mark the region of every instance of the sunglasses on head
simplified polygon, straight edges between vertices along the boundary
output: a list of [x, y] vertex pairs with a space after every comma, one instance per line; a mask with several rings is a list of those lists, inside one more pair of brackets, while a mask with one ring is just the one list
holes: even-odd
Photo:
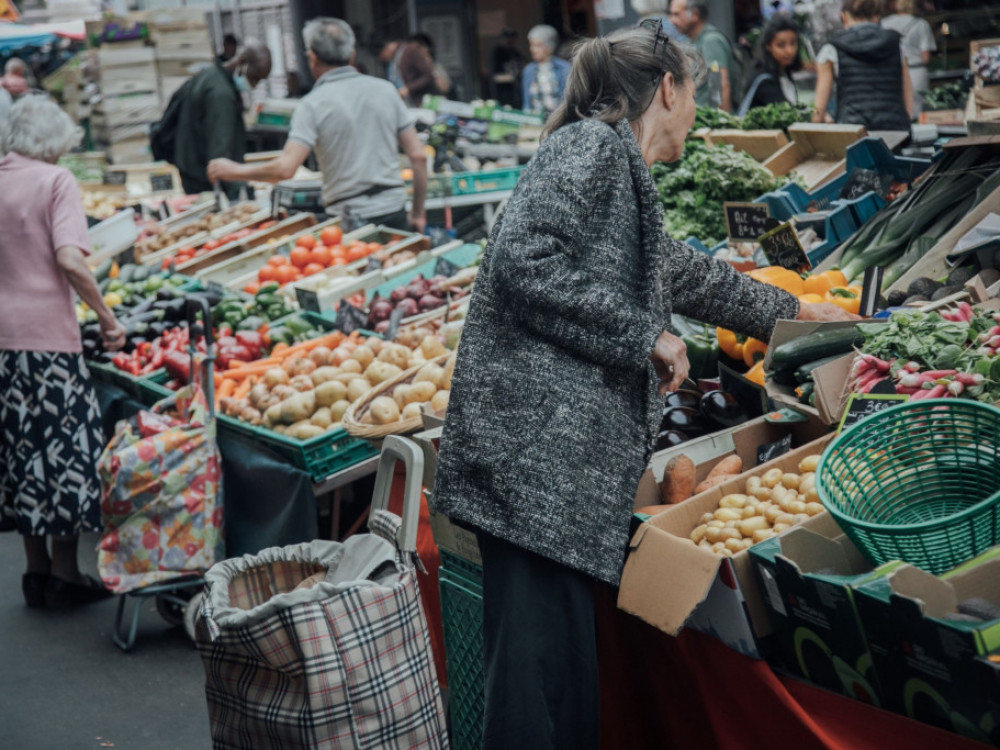
[[653, 46], [652, 50], [654, 55], [659, 51], [661, 43], [665, 49], [670, 41], [669, 37], [663, 32], [663, 23], [661, 18], [649, 18], [640, 22], [639, 26], [653, 31], [654, 35]]

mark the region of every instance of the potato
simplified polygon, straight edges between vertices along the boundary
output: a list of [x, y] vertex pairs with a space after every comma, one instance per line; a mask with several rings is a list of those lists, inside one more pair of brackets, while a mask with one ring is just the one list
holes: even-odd
[[733, 557], [733, 552], [729, 549], [723, 546], [723, 548], [717, 551], [716, 550], [716, 554], [721, 557]]
[[743, 518], [746, 519], [756, 517], [762, 517], [762, 513], [760, 512], [759, 507], [756, 503], [752, 504], [748, 503], [742, 510]]
[[748, 499], [746, 495], [736, 494], [730, 494], [723, 497], [719, 502], [719, 508], [732, 508], [741, 509], [746, 506]]
[[702, 524], [693, 530], [690, 535], [691, 540], [697, 544], [704, 540], [705, 540], [708, 529], [706, 525]]
[[785, 523], [775, 523], [772, 528], [775, 535], [779, 534], [784, 531], [791, 527], [791, 524]]
[[710, 512], [703, 514], [699, 520], [699, 524], [706, 524], [713, 520], [714, 520], [714, 514]]
[[363, 345], [369, 349], [376, 357], [385, 344], [383, 339], [376, 337], [371, 337], [373, 338], [366, 339]]
[[757, 499], [761, 501], [766, 501], [772, 499], [772, 489], [762, 486], [752, 493], [751, 494]]
[[725, 542], [717, 542], [712, 544], [712, 550], [717, 554], [726, 551]]
[[819, 498], [818, 491], [815, 487], [811, 487], [805, 494], [805, 500], [807, 503], [812, 502], [819, 502]]
[[261, 412], [255, 407], [248, 405], [239, 412], [238, 417], [240, 419], [254, 425], [258, 425], [262, 423], [263, 419]]
[[747, 479], [745, 488], [748, 495], [754, 495], [762, 486], [761, 478], [757, 476], [754, 476]]
[[792, 489], [798, 489], [800, 482], [800, 478], [798, 474], [790, 473], [784, 473], [781, 478], [781, 483], [785, 488]]
[[771, 501], [780, 504], [794, 498], [794, 493], [790, 492], [787, 488], [780, 484], [771, 489]]
[[795, 516], [786, 512], [780, 515], [775, 519], [774, 524], [776, 526], [779, 524], [794, 525], [795, 521]]
[[314, 384], [310, 375], [296, 375], [291, 379], [290, 384], [295, 390], [301, 392], [306, 391], [310, 391], [314, 389]]
[[332, 351], [327, 347], [319, 346], [311, 351], [309, 354], [309, 358], [320, 368], [329, 364]]
[[310, 419], [310, 423], [317, 426], [325, 428], [329, 426], [332, 422], [332, 415], [329, 407], [324, 406], [317, 409]]
[[281, 404], [280, 402], [267, 409], [264, 415], [264, 424], [270, 426], [278, 425], [282, 422], [281, 417]]
[[288, 428], [286, 434], [290, 437], [302, 440], [306, 440], [323, 434], [325, 430], [321, 427], [311, 424], [297, 425]]
[[369, 412], [376, 424], [383, 425], [398, 421], [401, 415], [398, 407], [393, 399], [385, 396], [381, 396], [374, 399], [369, 408]]
[[819, 463], [820, 455], [812, 455], [803, 458], [798, 465], [798, 469], [800, 473], [815, 472]]
[[350, 372], [341, 372], [333, 379], [336, 381], [348, 386], [350, 382], [363, 376], [358, 373]]
[[725, 545], [728, 550], [733, 553], [737, 553], [747, 548], [743, 541], [748, 541], [750, 540], [736, 539], [731, 538], [726, 540]]
[[773, 505], [764, 512], [764, 517], [769, 523], [774, 524], [777, 518], [786, 512], [779, 506], [773, 506]]
[[783, 473], [780, 469], [775, 468], [768, 471], [761, 477], [761, 481], [764, 487], [773, 488], [777, 486], [781, 481]]
[[809, 520], [810, 516], [803, 512], [804, 513], [799, 513], [795, 515], [796, 523], [801, 523], [805, 521]]
[[446, 360], [443, 370], [442, 381], [441, 379], [440, 387], [444, 390], [450, 390], [454, 370], [457, 357], [454, 353]]
[[431, 407], [434, 412], [443, 412], [447, 409], [450, 397], [450, 390], [438, 390], [431, 399]]
[[824, 508], [822, 504], [818, 502], [810, 502], [805, 504], [805, 512], [810, 516], [814, 516], [819, 514], [823, 512]]
[[743, 537], [751, 537], [755, 531], [761, 530], [771, 527], [766, 518], [762, 516], [757, 516], [738, 522], [737, 527]]
[[440, 388], [440, 384], [442, 380], [444, 372], [443, 368], [433, 363], [428, 363], [419, 370], [412, 382], [415, 384], [423, 382], [428, 382], [433, 384], [436, 389]]
[[331, 380], [317, 385], [315, 389], [316, 401], [318, 406], [329, 406], [335, 402], [346, 398], [347, 394], [347, 386], [344, 384], [335, 380]]
[[309, 376], [316, 387], [323, 383], [327, 382], [334, 381], [337, 375], [340, 374], [341, 370], [335, 367], [329, 366], [322, 366], [313, 371]]
[[774, 529], [769, 528], [757, 530], [753, 533], [752, 540], [754, 544], [761, 542], [775, 535]]
[[371, 390], [371, 386], [368, 380], [359, 376], [355, 376], [348, 385], [346, 391], [346, 398], [349, 402], [353, 402], [364, 396]]
[[334, 424], [341, 422], [348, 408], [350, 407], [351, 403], [345, 399], [340, 399], [329, 406], [331, 415], [331, 419]]
[[391, 363], [377, 359], [364, 371], [364, 376], [372, 385], [376, 385], [399, 375], [402, 371], [401, 367]]
[[290, 376], [285, 370], [280, 367], [272, 367], [265, 371], [264, 376], [263, 383], [269, 390], [273, 390], [275, 386], [279, 385], [286, 384], [290, 381]]
[[351, 354], [350, 359], [358, 361], [361, 364], [362, 368], [367, 368], [375, 358], [375, 354], [369, 346], [365, 345], [359, 345]]
[[714, 515], [717, 520], [728, 521], [737, 521], [742, 519], [742, 511], [737, 509], [729, 508], [720, 508], [715, 511]]
[[314, 390], [300, 393], [284, 401], [280, 404], [281, 412], [281, 421], [288, 423], [293, 423], [303, 420], [308, 420], [312, 415], [316, 408], [316, 399]]
[[294, 357], [284, 363], [283, 367], [288, 374], [293, 377], [297, 375], [308, 375], [314, 371], [317, 367], [316, 363], [307, 357]]
[[264, 413], [273, 406], [280, 403], [281, 399], [272, 394], [268, 394], [265, 398], [261, 399], [256, 408], [257, 408], [263, 413]]
[[376, 359], [378, 361], [393, 365], [401, 370], [407, 365], [410, 357], [410, 351], [407, 347], [396, 344], [391, 344], [381, 350]]
[[340, 366], [345, 361], [349, 359], [352, 353], [352, 350], [343, 346], [339, 346], [332, 351], [329, 360], [329, 364], [336, 366]]
[[430, 382], [425, 381], [417, 383], [413, 383], [410, 388], [410, 402], [423, 403], [429, 402], [433, 397], [437, 390], [434, 384]]
[[360, 374], [364, 372], [365, 368], [360, 361], [353, 359], [347, 359], [339, 365], [339, 370], [343, 373], [349, 373]]
[[698, 543], [698, 546], [703, 549], [710, 551], [712, 551], [712, 544], [704, 539]]
[[409, 384], [400, 384], [393, 389], [392, 396], [397, 405], [402, 409], [411, 401], [409, 397], [411, 388]]
[[442, 342], [435, 336], [425, 336], [420, 344], [420, 349], [423, 355], [427, 360], [445, 354], [447, 351]]
[[786, 510], [787, 512], [795, 515], [804, 514], [806, 513], [806, 504], [797, 500], [788, 503]]
[[258, 383], [252, 387], [248, 395], [248, 402], [254, 407], [259, 409], [262, 401], [264, 401], [270, 394], [268, 387], [263, 383]]
[[711, 528], [722, 528], [726, 526], [726, 522], [714, 518], [714, 515], [712, 515], [712, 519], [705, 524]]
[[276, 424], [272, 426], [271, 425], [270, 429], [278, 434], [282, 434], [283, 435], [287, 433], [288, 427], [287, 425], [280, 424]]
[[714, 544], [722, 541], [722, 534], [723, 528], [718, 527], [706, 526], [705, 539]]
[[401, 418], [405, 420], [414, 419], [421, 419], [423, 415], [422, 406], [420, 403], [409, 403], [402, 409]]

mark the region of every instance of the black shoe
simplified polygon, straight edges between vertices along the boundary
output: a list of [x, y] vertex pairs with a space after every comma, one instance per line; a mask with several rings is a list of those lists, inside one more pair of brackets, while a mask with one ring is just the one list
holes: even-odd
[[42, 573], [25, 573], [22, 577], [22, 590], [27, 606], [33, 608], [41, 608], [45, 606], [45, 592], [50, 576]]
[[106, 589], [103, 584], [89, 575], [84, 575], [85, 584], [71, 583], [54, 576], [50, 577], [44, 593], [44, 598], [46, 606], [51, 609], [64, 609], [75, 604], [86, 604], [112, 596], [112, 592]]

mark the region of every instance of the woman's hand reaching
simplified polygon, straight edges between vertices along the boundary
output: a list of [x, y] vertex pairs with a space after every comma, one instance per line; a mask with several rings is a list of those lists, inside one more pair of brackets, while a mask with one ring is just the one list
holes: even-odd
[[656, 342], [651, 357], [660, 380], [659, 391], [661, 395], [678, 389], [682, 384], [689, 374], [690, 366], [686, 352], [686, 345], [683, 340], [667, 331], [663, 331], [659, 336]]
[[819, 322], [838, 321], [861, 320], [860, 316], [848, 312], [833, 303], [804, 303], [800, 305], [800, 309], [796, 319], [806, 321], [815, 321]]

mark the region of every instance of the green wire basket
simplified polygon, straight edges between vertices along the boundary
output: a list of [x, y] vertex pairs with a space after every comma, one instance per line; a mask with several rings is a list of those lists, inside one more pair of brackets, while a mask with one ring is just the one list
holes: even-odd
[[937, 575], [950, 570], [1000, 542], [1000, 409], [971, 400], [931, 399], [888, 408], [861, 421], [834, 439], [822, 456], [815, 475], [819, 499], [866, 558], [875, 566], [894, 560], [902, 560]]

